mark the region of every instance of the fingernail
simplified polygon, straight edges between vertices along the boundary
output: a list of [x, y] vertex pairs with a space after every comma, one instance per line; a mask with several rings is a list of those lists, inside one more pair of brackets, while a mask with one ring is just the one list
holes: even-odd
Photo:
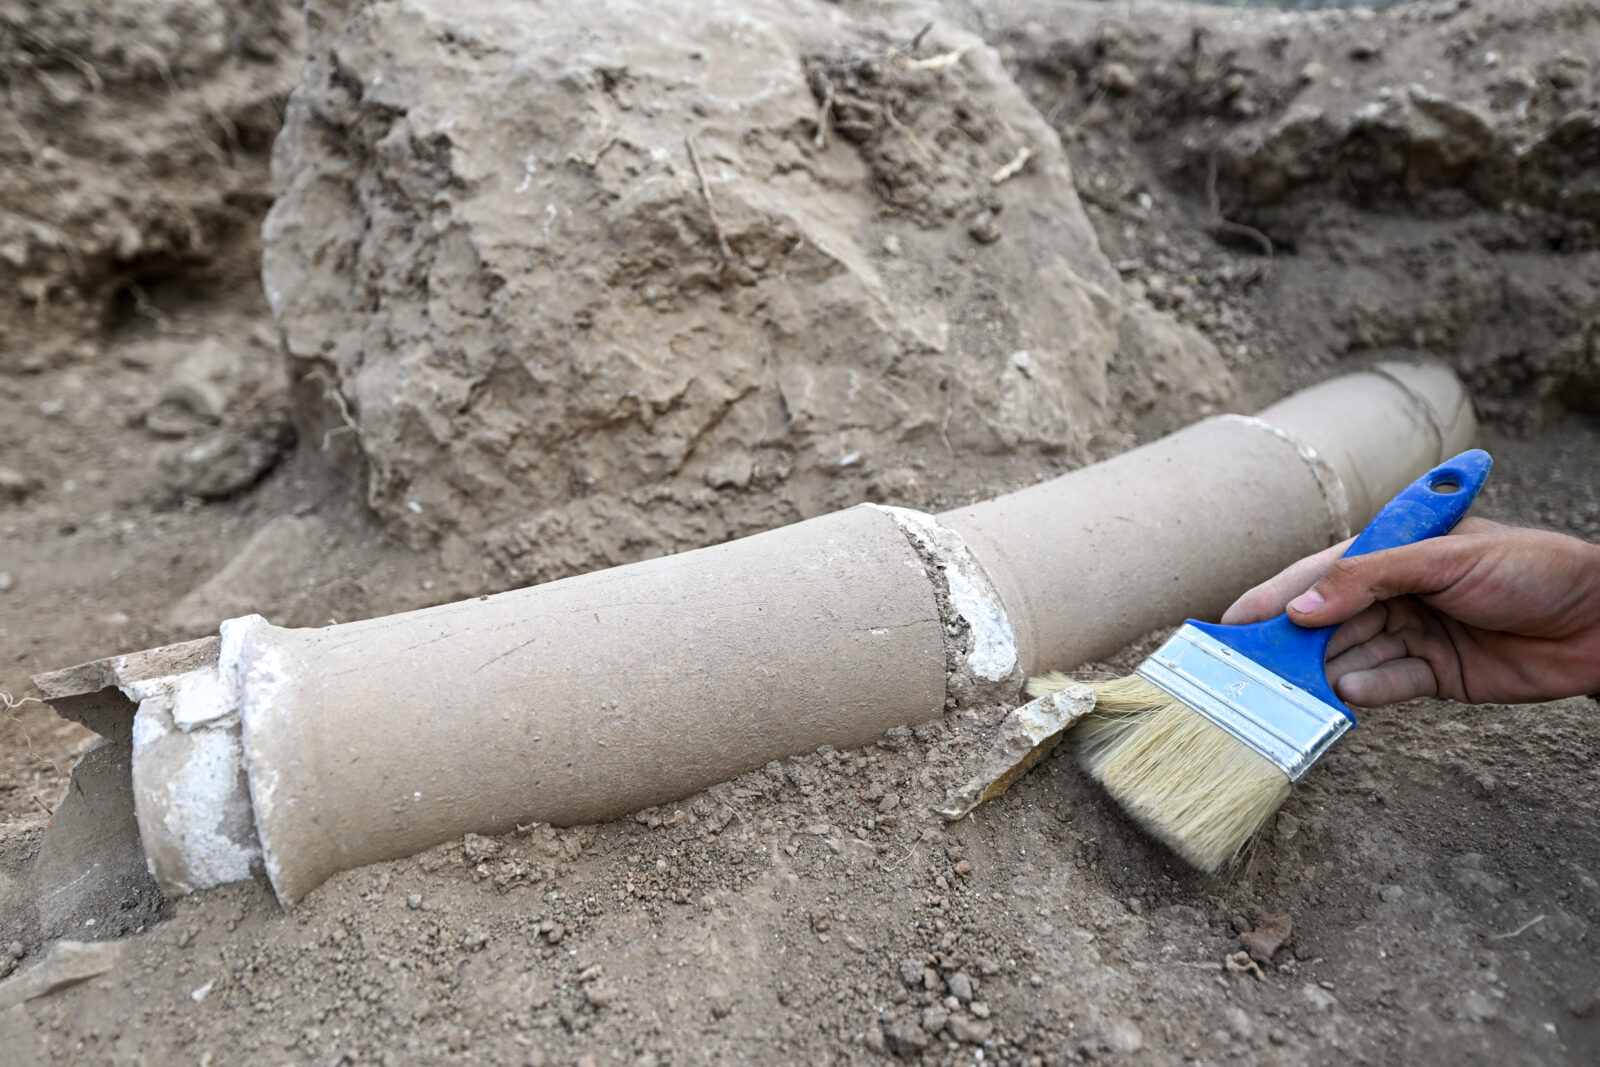
[[1290, 601], [1288, 607], [1297, 613], [1306, 614], [1313, 612], [1324, 604], [1324, 598], [1313, 589], [1306, 592]]

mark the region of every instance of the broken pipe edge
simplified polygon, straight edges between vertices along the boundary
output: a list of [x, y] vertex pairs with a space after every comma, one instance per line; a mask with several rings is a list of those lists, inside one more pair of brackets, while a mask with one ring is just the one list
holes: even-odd
[[246, 774], [240, 711], [239, 661], [242, 639], [252, 617], [224, 622], [216, 660], [180, 674], [120, 687], [138, 705], [133, 724], [133, 790], [136, 818], [151, 873], [166, 894], [179, 895], [250, 878], [262, 872], [263, 861]]

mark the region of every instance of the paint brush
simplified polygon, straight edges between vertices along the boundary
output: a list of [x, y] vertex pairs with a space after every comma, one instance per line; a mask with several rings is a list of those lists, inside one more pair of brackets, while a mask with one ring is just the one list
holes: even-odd
[[[1095, 710], [1075, 728], [1081, 765], [1147, 830], [1195, 866], [1211, 873], [1234, 861], [1289, 795], [1291, 785], [1356, 721], [1350, 710], [1336, 697], [1326, 678], [1325, 657], [1335, 627], [1304, 628], [1283, 615], [1249, 625], [1220, 625], [1189, 620], [1128, 678], [1095, 683]], [[1389, 502], [1353, 542], [1345, 556], [1359, 556], [1445, 534], [1464, 516], [1488, 475], [1492, 461], [1486, 452], [1470, 449], [1426, 473]], [[1061, 673], [1031, 679], [1028, 693], [1038, 698], [1074, 682]]]

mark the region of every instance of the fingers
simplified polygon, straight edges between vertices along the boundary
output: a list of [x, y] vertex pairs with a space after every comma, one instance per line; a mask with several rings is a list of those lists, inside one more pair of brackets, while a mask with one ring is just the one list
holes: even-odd
[[[1334, 567], [1335, 563], [1352, 542], [1352, 538], [1294, 563], [1275, 576], [1244, 593], [1223, 615], [1221, 621], [1226, 624], [1243, 624], [1262, 620], [1284, 612], [1291, 600], [1310, 590]], [[1464, 535], [1503, 535], [1509, 528], [1475, 517], [1467, 517], [1458, 524], [1450, 535], [1451, 539]], [[1291, 617], [1307, 625], [1325, 625], [1342, 620], [1317, 612], [1315, 623], [1307, 620], [1304, 613], [1291, 613]], [[1441, 538], [1419, 544], [1434, 545], [1435, 552], [1445, 547], [1436, 543], [1448, 540]], [[1459, 556], [1462, 552], [1461, 542], [1455, 541], [1451, 550]], [[1326, 592], [1319, 589], [1318, 593], [1327, 601]], [[1381, 554], [1359, 558], [1370, 560]], [[1400, 590], [1400, 592], [1415, 592], [1419, 590]]]
[[1331, 682], [1336, 683], [1338, 679], [1347, 674], [1373, 669], [1389, 661], [1408, 657], [1409, 653], [1404, 640], [1394, 633], [1380, 633], [1365, 642], [1357, 645], [1327, 661], [1326, 672]]
[[1385, 629], [1388, 619], [1388, 608], [1382, 604], [1373, 604], [1341, 625], [1332, 636], [1327, 653], [1331, 669], [1331, 661], [1349, 649], [1367, 642]]
[[1282, 613], [1290, 599], [1302, 593], [1325, 574], [1329, 567], [1350, 545], [1350, 539], [1300, 560], [1273, 577], [1244, 593], [1222, 616], [1221, 623], [1231, 625], [1260, 621]]
[[1368, 708], [1424, 696], [1457, 696], [1460, 689], [1459, 664], [1443, 620], [1409, 596], [1366, 608], [1340, 627], [1329, 646], [1332, 653], [1326, 665], [1327, 676], [1336, 693], [1350, 703]]
[[1448, 588], [1472, 567], [1478, 547], [1469, 538], [1439, 537], [1370, 554], [1335, 560], [1315, 585], [1289, 602], [1286, 609], [1291, 621], [1304, 626], [1323, 626], [1343, 622], [1378, 601], [1408, 594], [1426, 595]]
[[1363, 707], [1377, 707], [1425, 696], [1437, 696], [1438, 688], [1433, 670], [1425, 660], [1413, 656], [1388, 661], [1372, 669], [1352, 671], [1340, 677], [1333, 687], [1340, 698], [1351, 704]]

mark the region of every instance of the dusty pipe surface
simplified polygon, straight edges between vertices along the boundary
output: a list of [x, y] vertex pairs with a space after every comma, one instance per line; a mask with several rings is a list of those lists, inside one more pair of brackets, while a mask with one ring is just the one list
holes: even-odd
[[467, 832], [500, 833], [532, 820], [564, 824], [601, 820], [688, 794], [784, 755], [868, 742], [890, 727], [938, 718], [948, 706], [1016, 698], [1025, 675], [1043, 667], [1070, 667], [1188, 615], [1213, 615], [1243, 588], [1361, 524], [1394, 489], [1466, 444], [1474, 425], [1462, 386], [1447, 371], [1401, 366], [1335, 379], [1251, 417], [1220, 416], [1098, 465], [995, 500], [939, 515], [866, 505], [715, 547], [455, 604], [320, 629], [282, 629], [254, 616], [224, 622], [220, 640], [100, 662], [36, 680], [52, 700], [114, 684], [139, 705], [132, 732], [135, 799], [141, 837], [154, 874], [168, 892], [186, 892], [264, 872], [288, 905], [336, 871], [416, 852]]
[[1274, 574], [1289, 562], [1349, 535], [1420, 472], [1469, 446], [1476, 429], [1470, 399], [1452, 371], [1431, 365], [1384, 365], [1372, 371], [1337, 378], [1289, 397], [1254, 416], [1217, 416], [1102, 463], [1012, 494], [940, 515], [939, 522], [962, 537], [995, 585], [1017, 635], [1018, 657], [1025, 673], [1071, 666], [1109, 654], [1155, 628], [1175, 624], [1186, 616], [1216, 618], [1239, 593]]
[[931, 718], [943, 711], [946, 669], [943, 624], [923, 564], [897, 526], [882, 512], [853, 508], [731, 543], [471, 601], [319, 630], [290, 630], [248, 620], [239, 647], [246, 770], [268, 875], [281, 898], [292, 902], [332, 873], [379, 859], [405, 855], [469, 831], [505, 834], [519, 822], [596, 822], [691, 792], [778, 757], [830, 744], [863, 745], [895, 725]]

